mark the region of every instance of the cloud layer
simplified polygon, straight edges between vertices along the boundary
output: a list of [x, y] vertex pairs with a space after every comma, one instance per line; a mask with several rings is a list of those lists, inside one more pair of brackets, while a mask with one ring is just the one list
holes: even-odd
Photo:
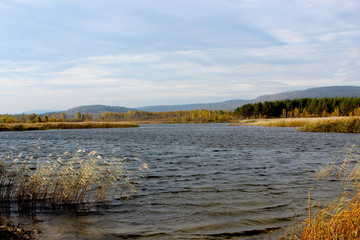
[[109, 1], [8, 0], [0, 3], [0, 94], [4, 103], [0, 107], [0, 113], [13, 113], [36, 109], [64, 109], [85, 104], [106, 104], [133, 107], [158, 104], [181, 104], [199, 102], [210, 102], [234, 99], [251, 99], [260, 95], [318, 86], [339, 85], [359, 85], [360, 49], [360, 2], [353, 0], [344, 2], [324, 0], [302, 1], [219, 0], [175, 1]]

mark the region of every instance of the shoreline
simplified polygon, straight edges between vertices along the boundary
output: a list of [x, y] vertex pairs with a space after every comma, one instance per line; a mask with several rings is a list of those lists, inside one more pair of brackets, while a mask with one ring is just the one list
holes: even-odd
[[103, 128], [128, 128], [139, 127], [139, 123], [121, 122], [47, 122], [43, 123], [16, 123], [0, 124], [0, 132], [15, 131], [25, 131], [46, 130], [70, 129], [80, 129]]

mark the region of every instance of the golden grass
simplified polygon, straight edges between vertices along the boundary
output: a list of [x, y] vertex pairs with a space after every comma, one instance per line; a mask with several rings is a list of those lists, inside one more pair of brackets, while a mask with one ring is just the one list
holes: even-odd
[[241, 125], [259, 126], [272, 127], [297, 127], [300, 131], [313, 132], [325, 132], [348, 133], [360, 133], [360, 117], [325, 117], [323, 118], [294, 118], [266, 119], [262, 119], [244, 120], [239, 122], [235, 124], [231, 124], [232, 126]]
[[112, 158], [104, 158], [96, 152], [87, 153], [83, 150], [79, 150], [73, 154], [65, 153], [59, 157], [50, 156], [46, 159], [39, 159], [35, 161], [33, 157], [25, 157], [20, 154], [16, 157], [8, 156], [0, 160], [0, 203], [13, 205], [15, 203], [20, 210], [35, 209], [42, 204], [54, 206], [88, 204], [92, 203], [97, 204], [103, 204], [115, 198], [126, 197], [136, 192], [136, 179], [140, 176], [140, 172], [147, 169], [147, 165], [143, 162], [139, 167], [137, 172], [132, 172], [127, 168], [126, 159]]
[[324, 120], [314, 121], [315, 122], [310, 122], [303, 127], [301, 131], [316, 132], [326, 132], [347, 133], [360, 133], [360, 118], [358, 117], [338, 117], [334, 118], [328, 118]]
[[356, 239], [360, 239], [360, 161], [360, 155], [354, 145], [347, 150], [344, 161], [339, 161], [338, 157], [326, 167], [317, 171], [316, 176], [320, 179], [327, 179], [333, 177], [341, 181], [344, 187], [344, 191], [339, 198], [323, 209], [318, 210], [314, 212], [315, 204], [311, 205], [310, 196], [309, 192], [309, 216], [305, 221], [287, 232], [281, 239], [295, 239], [308, 240], [317, 239], [321, 240], [334, 239], [347, 239], [351, 240]]
[[102, 128], [122, 128], [139, 127], [139, 124], [134, 123], [114, 122], [46, 122], [44, 123], [18, 123], [0, 124], [0, 131], [19, 131], [38, 130], [42, 130], [63, 129], [79, 129]]
[[[324, 209], [315, 212], [313, 216], [311, 215], [297, 228], [293, 232], [289, 232], [279, 239], [289, 239], [312, 240], [344, 239], [351, 240], [360, 239], [360, 194], [358, 193], [354, 196], [346, 199], [346, 196], [342, 196], [339, 200], [332, 203]], [[309, 213], [311, 214], [313, 208], [311, 205]]]

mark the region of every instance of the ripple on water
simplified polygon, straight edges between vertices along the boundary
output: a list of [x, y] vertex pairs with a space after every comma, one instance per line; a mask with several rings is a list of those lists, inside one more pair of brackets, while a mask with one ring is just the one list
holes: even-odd
[[224, 124], [185, 124], [181, 125], [147, 125], [134, 129], [97, 129], [65, 131], [39, 131], [23, 133], [0, 133], [0, 146], [3, 153], [11, 145], [24, 154], [31, 152], [36, 144], [43, 146], [38, 151], [39, 156], [45, 156], [54, 152], [61, 153], [81, 148], [98, 151], [110, 156], [116, 150], [115, 156], [126, 157], [138, 156], [149, 164], [150, 171], [144, 174], [143, 184], [136, 195], [127, 201], [117, 199], [107, 208], [95, 208], [90, 211], [57, 214], [50, 211], [37, 214], [32, 224], [42, 230], [39, 239], [220, 239], [263, 239], [269, 235], [276, 236], [292, 223], [295, 216], [299, 219], [306, 218], [307, 194], [310, 187], [315, 186], [313, 197], [319, 200], [330, 199], [337, 187], [339, 182], [317, 182], [312, 174], [318, 167], [327, 162], [347, 144], [355, 142], [358, 136], [351, 134], [323, 134], [301, 133], [289, 128], [233, 127], [228, 127]]

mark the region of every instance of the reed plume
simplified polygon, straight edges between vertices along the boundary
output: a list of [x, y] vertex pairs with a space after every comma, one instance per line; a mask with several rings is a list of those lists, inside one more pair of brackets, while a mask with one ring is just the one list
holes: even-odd
[[105, 204], [116, 198], [125, 198], [130, 196], [136, 192], [138, 182], [141, 176], [142, 172], [148, 169], [146, 163], [136, 162], [139, 163], [139, 167], [130, 169], [127, 158], [112, 157], [106, 158], [94, 151], [88, 152], [82, 150], [78, 150], [73, 154], [65, 153], [60, 156], [49, 155], [46, 159], [40, 158], [35, 159], [33, 156], [24, 156], [21, 154], [15, 157], [9, 155], [0, 159], [0, 203], [5, 204], [15, 205], [20, 209], [34, 209], [41, 205], [61, 206], [68, 205], [93, 204]]

